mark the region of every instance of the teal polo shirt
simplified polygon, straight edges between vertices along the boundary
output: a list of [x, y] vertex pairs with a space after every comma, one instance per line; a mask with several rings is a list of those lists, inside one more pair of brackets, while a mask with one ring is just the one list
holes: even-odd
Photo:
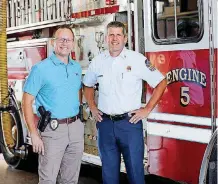
[[71, 117], [77, 115], [79, 112], [79, 91], [81, 87], [81, 82], [82, 70], [80, 64], [69, 58], [69, 62], [70, 63], [66, 64], [59, 60], [54, 53], [51, 56], [33, 66], [30, 73], [24, 86], [24, 92], [25, 92], [35, 97], [35, 104], [38, 111], [38, 106], [44, 106], [45, 109], [51, 112], [53, 118], [57, 118], [59, 119]]

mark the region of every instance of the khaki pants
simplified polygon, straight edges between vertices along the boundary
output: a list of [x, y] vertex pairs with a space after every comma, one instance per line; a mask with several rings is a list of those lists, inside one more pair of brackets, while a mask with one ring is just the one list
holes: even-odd
[[74, 122], [70, 124], [59, 124], [59, 126], [54, 132], [50, 127], [50, 125], [47, 126], [44, 132], [40, 133], [44, 144], [45, 151], [45, 155], [39, 155], [39, 164], [38, 168], [39, 180], [39, 184], [56, 184], [57, 177], [58, 175], [58, 184], [77, 184], [78, 180], [82, 156], [84, 148], [84, 125], [79, 119]]

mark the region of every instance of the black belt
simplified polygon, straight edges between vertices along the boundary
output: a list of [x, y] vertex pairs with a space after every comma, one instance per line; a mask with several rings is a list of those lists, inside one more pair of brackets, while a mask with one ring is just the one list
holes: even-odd
[[59, 124], [69, 124], [76, 121], [78, 119], [78, 115], [75, 116], [67, 118], [59, 119], [53, 118], [50, 120], [57, 120]]
[[104, 118], [108, 118], [112, 120], [113, 121], [119, 121], [124, 119], [128, 117], [129, 117], [128, 113], [121, 114], [115, 115], [110, 115], [103, 113], [102, 117]]

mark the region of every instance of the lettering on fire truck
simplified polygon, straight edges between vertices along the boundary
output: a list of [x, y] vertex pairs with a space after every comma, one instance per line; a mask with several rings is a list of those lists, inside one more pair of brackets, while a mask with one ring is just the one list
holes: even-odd
[[[206, 74], [198, 70], [191, 68], [182, 68], [180, 69], [175, 69], [168, 72], [166, 76], [167, 76], [168, 85], [173, 83], [176, 82], [191, 82], [196, 84], [204, 88], [206, 87]], [[180, 89], [180, 103], [183, 107], [187, 106], [190, 102], [191, 98], [189, 94], [189, 86], [182, 86]]]
[[184, 81], [189, 82], [193, 82], [205, 88], [206, 86], [206, 74], [202, 72], [195, 69], [189, 68], [182, 68], [180, 69], [176, 69], [172, 70], [167, 73], [167, 78], [168, 84], [170, 84], [176, 82]]

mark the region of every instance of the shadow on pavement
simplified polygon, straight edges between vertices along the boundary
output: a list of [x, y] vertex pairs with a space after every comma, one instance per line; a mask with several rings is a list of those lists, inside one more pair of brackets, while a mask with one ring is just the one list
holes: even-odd
[[148, 174], [150, 175], [146, 175], [145, 178], [146, 184], [181, 184], [178, 182], [176, 182], [170, 179], [164, 178], [156, 175]]
[[[102, 184], [101, 168], [99, 167], [94, 166], [90, 165], [85, 165], [83, 164], [81, 168], [80, 176], [80, 180], [79, 184]], [[170, 179], [169, 179], [159, 176], [151, 174], [147, 175], [145, 175], [145, 184], [181, 184], [178, 182], [176, 182]], [[122, 173], [120, 175], [120, 184], [129, 184], [128, 180], [127, 179], [127, 175]]]
[[[99, 167], [94, 166], [90, 165], [85, 165], [83, 164], [81, 168], [80, 175], [80, 180], [79, 184], [102, 184], [101, 168]], [[181, 184], [178, 182], [176, 182], [170, 179], [169, 179], [159, 176], [151, 174], [147, 175], [145, 175], [145, 184]], [[129, 184], [129, 183], [127, 179], [127, 175], [122, 173], [120, 175], [120, 184]]]
[[[100, 184], [104, 183], [102, 182], [101, 167], [97, 167], [89, 164], [82, 164], [81, 170], [80, 173], [80, 179], [81, 183], [79, 181], [79, 184]], [[127, 179], [126, 174], [122, 173], [120, 175], [120, 184], [128, 184], [128, 180]], [[91, 180], [94, 183], [90, 183]]]

